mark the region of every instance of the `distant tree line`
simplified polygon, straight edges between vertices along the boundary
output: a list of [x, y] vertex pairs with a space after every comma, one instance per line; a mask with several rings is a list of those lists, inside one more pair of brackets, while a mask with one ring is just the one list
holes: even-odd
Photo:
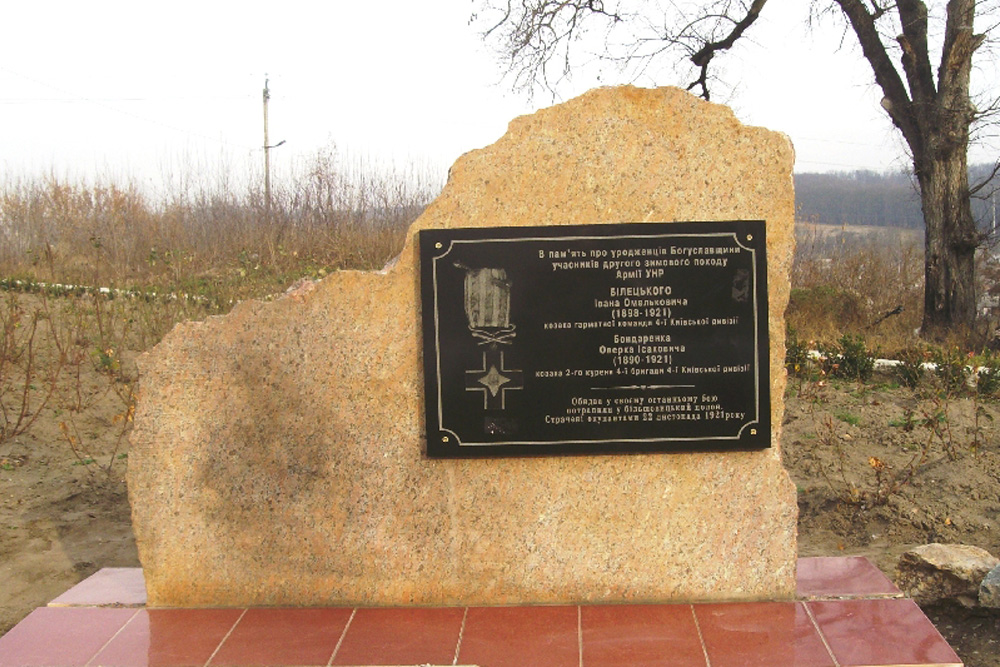
[[[797, 219], [824, 224], [886, 226], [922, 229], [924, 225], [919, 194], [911, 175], [904, 171], [888, 172], [854, 171], [848, 172], [795, 174]], [[995, 175], [990, 185], [982, 189], [972, 201], [973, 215], [979, 228], [989, 230], [994, 220], [994, 205], [1000, 215], [1000, 175]], [[994, 165], [981, 164], [970, 167], [970, 182], [977, 182], [988, 177]]]

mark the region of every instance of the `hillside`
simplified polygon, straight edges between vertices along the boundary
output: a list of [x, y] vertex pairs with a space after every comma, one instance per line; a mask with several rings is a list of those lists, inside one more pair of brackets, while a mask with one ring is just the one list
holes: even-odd
[[[922, 228], [923, 224], [919, 198], [912, 175], [908, 172], [888, 172], [857, 171], [830, 173], [801, 173], [795, 175], [797, 219], [826, 225], [856, 225]], [[978, 192], [981, 198], [973, 200], [973, 213], [981, 229], [990, 229], [996, 218], [994, 211], [1000, 196], [1000, 176], [994, 176], [991, 183]], [[975, 184], [985, 179], [991, 173], [992, 165], [983, 164], [970, 167], [970, 183]]]

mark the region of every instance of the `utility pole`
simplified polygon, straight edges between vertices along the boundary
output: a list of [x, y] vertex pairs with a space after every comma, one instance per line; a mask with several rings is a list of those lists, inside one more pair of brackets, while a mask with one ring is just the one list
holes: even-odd
[[270, 95], [269, 90], [269, 79], [265, 74], [265, 85], [263, 91], [263, 110], [264, 132], [264, 143], [263, 141], [265, 164], [265, 208], [267, 220], [270, 220], [271, 208], [270, 166], [270, 158], [269, 154], [270, 148], [268, 130], [268, 104]]
[[267, 220], [270, 221], [271, 211], [271, 191], [270, 168], [270, 150], [284, 144], [283, 140], [274, 145], [269, 145], [268, 122], [268, 105], [270, 96], [269, 87], [269, 78], [265, 74], [265, 85], [263, 91], [263, 98], [264, 144], [263, 142], [265, 165], [265, 209]]
[[996, 191], [994, 191], [991, 196], [992, 205], [993, 211], [991, 232], [996, 232], [997, 226], [997, 216], [996, 195]]

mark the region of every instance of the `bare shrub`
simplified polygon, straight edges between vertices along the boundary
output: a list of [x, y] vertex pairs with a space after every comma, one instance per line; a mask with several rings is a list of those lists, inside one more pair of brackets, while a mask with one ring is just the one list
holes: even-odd
[[790, 325], [806, 340], [833, 342], [846, 334], [863, 335], [871, 347], [889, 351], [905, 349], [915, 344], [922, 316], [923, 290], [923, 262], [922, 237], [911, 230], [894, 230], [827, 226], [798, 223], [796, 252], [792, 272], [792, 294], [787, 316]]
[[378, 268], [400, 251], [406, 228], [440, 189], [440, 181], [427, 168], [389, 166], [341, 156], [334, 146], [321, 151], [298, 168], [288, 180], [275, 182], [270, 203], [265, 202], [261, 186], [234, 192], [223, 178], [212, 184], [192, 176], [178, 180], [157, 201], [134, 184], [67, 182], [52, 176], [36, 181], [14, 180], [0, 183], [0, 277], [18, 276], [38, 281], [94, 285], [99, 276], [109, 285], [175, 290], [213, 296], [223, 301], [277, 292], [299, 277], [344, 268]]
[[46, 319], [50, 319], [48, 303], [43, 301], [40, 307], [32, 308], [15, 294], [7, 293], [0, 308], [0, 444], [27, 431], [38, 418], [55, 393], [58, 377], [64, 364], [63, 358], [46, 356], [38, 349], [44, 346], [42, 330]]
[[[28, 431], [38, 419], [54, 420], [76, 463], [111, 474], [131, 427], [136, 376], [134, 354], [155, 344], [176, 322], [227, 311], [238, 299], [276, 294], [301, 277], [319, 277], [340, 268], [379, 268], [400, 251], [408, 228], [441, 186], [427, 168], [386, 166], [344, 158], [331, 146], [304, 163], [287, 181], [275, 183], [268, 203], [259, 187], [234, 192], [223, 178], [211, 184], [188, 174], [157, 200], [133, 184], [68, 182], [57, 178], [0, 181], [0, 361], [0, 444]], [[115, 414], [107, 423], [94, 424], [94, 414]]]

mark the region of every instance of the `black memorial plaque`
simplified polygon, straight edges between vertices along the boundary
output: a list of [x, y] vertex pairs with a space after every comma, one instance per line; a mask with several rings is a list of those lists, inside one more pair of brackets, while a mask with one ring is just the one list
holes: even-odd
[[737, 221], [429, 230], [419, 232], [426, 419], [429, 456], [438, 457], [766, 448], [770, 446], [769, 346], [764, 223], [759, 221]]

